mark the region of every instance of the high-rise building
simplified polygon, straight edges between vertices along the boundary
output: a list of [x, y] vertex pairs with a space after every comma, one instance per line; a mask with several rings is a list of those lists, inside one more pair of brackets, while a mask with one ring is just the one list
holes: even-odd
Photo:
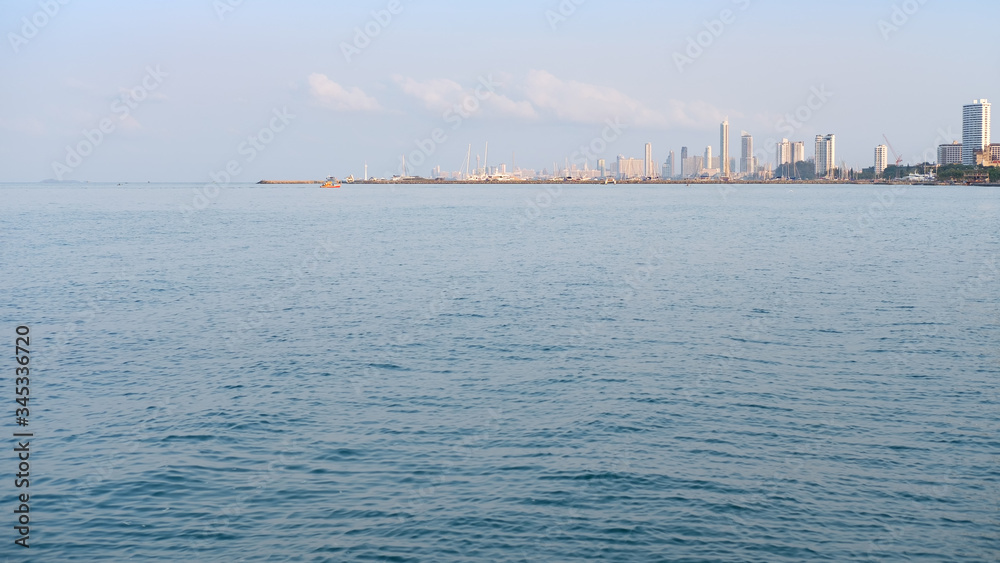
[[793, 162], [791, 151], [792, 151], [792, 144], [786, 139], [781, 139], [783, 140], [776, 145], [776, 168], [786, 164], [792, 164]]
[[746, 132], [743, 132], [741, 138], [742, 142], [741, 159], [741, 171], [746, 176], [753, 176], [756, 172], [756, 164], [754, 154], [753, 136]]
[[963, 160], [963, 144], [956, 141], [952, 142], [954, 143], [939, 145], [937, 162], [939, 166], [943, 166], [957, 164], [962, 164]]
[[652, 158], [652, 147], [651, 143], [647, 143], [645, 147], [644, 174], [644, 178], [653, 178], [656, 176], [655, 169], [655, 164]]
[[804, 142], [789, 142], [786, 138], [777, 144], [776, 152], [777, 156], [775, 164], [779, 167], [786, 164], [794, 164], [805, 161], [805, 153]]
[[816, 177], [832, 179], [836, 166], [835, 135], [831, 134], [826, 136], [816, 135], [816, 150], [815, 163]]
[[707, 145], [704, 156], [703, 163], [704, 168], [713, 168], [712, 163], [713, 165], [712, 147]]
[[607, 177], [607, 168], [605, 159], [599, 159], [597, 163], [598, 169], [600, 171], [601, 177]]
[[965, 105], [963, 109], [963, 153], [962, 164], [970, 166], [975, 165], [975, 152], [986, 150], [991, 143], [991, 104], [985, 99], [980, 100], [974, 100], [973, 104]]
[[724, 178], [730, 177], [730, 155], [729, 144], [729, 124], [728, 119], [723, 121], [720, 127], [720, 175]]
[[682, 147], [681, 153], [680, 168], [680, 172], [681, 178], [687, 178], [691, 171], [686, 168], [688, 159], [688, 147]]
[[801, 141], [792, 143], [791, 147], [791, 151], [792, 163], [802, 162], [805, 161], [805, 153], [804, 142]]
[[887, 145], [878, 145], [875, 150], [875, 164], [874, 166], [876, 175], [881, 175], [888, 167], [888, 149]]
[[663, 170], [661, 176], [665, 180], [673, 179], [675, 174], [674, 171], [675, 167], [674, 163], [675, 159], [675, 153], [672, 151], [670, 151], [667, 159], [663, 166]]

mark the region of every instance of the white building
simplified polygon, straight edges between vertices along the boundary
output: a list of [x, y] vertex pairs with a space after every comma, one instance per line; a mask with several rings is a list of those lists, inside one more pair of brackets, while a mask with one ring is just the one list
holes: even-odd
[[777, 167], [787, 164], [793, 164], [805, 161], [805, 155], [804, 142], [789, 142], [786, 138], [777, 144]]
[[831, 134], [826, 136], [818, 135], [816, 137], [815, 169], [817, 178], [828, 178], [832, 179], [836, 166], [836, 160], [835, 135]]
[[645, 161], [641, 159], [626, 158], [622, 155], [618, 156], [617, 177], [620, 180], [636, 180], [644, 178], [645, 165]]
[[656, 177], [655, 163], [652, 157], [652, 148], [651, 143], [647, 143], [645, 147], [645, 151], [644, 168], [645, 168], [644, 177], [651, 179]]
[[937, 163], [941, 166], [957, 164], [962, 164], [963, 160], [963, 144], [955, 141], [951, 144], [947, 144], [939, 145]]
[[877, 176], [882, 174], [888, 167], [888, 146], [883, 144], [876, 147], [875, 152], [875, 173]]
[[964, 165], [972, 166], [976, 164], [975, 157], [975, 152], [987, 150], [991, 142], [991, 105], [986, 99], [976, 100], [970, 105], [965, 105], [963, 109], [963, 152], [962, 161]]
[[791, 151], [793, 163], [801, 162], [805, 161], [805, 153], [804, 142], [801, 141], [792, 143], [792, 147]]
[[721, 176], [725, 178], [729, 178], [731, 172], [730, 167], [729, 124], [728, 119], [722, 122], [720, 129], [720, 152]]

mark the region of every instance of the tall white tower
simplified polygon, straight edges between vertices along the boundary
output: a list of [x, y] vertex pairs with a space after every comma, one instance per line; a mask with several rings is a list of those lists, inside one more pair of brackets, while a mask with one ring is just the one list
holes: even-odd
[[963, 106], [963, 135], [962, 160], [964, 165], [971, 166], [976, 165], [975, 152], [987, 150], [991, 142], [991, 105], [986, 99], [976, 100], [972, 104]]
[[720, 173], [723, 178], [726, 178], [730, 177], [730, 162], [729, 157], [730, 153], [729, 146], [729, 124], [728, 119], [722, 122], [720, 129]]
[[887, 145], [878, 145], [875, 150], [875, 173], [877, 176], [882, 174], [888, 168], [888, 149]]
[[835, 135], [832, 134], [827, 136], [817, 135], [816, 140], [816, 145], [815, 166], [817, 178], [832, 178], [836, 165]]

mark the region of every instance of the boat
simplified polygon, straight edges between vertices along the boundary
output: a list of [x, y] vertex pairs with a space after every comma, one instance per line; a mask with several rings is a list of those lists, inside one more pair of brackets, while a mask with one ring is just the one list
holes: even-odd
[[326, 182], [322, 186], [322, 188], [342, 188], [341, 184], [336, 178], [331, 176], [327, 178]]

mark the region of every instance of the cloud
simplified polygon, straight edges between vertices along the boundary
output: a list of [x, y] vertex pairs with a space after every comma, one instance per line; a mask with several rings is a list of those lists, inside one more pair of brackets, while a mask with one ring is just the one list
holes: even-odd
[[546, 71], [531, 70], [524, 81], [523, 91], [528, 100], [536, 107], [553, 115], [559, 120], [584, 124], [601, 123], [608, 119], [616, 118], [635, 126], [656, 128], [687, 127], [699, 127], [720, 122], [724, 117], [724, 113], [704, 102], [689, 103], [676, 100], [668, 100], [664, 108], [652, 108], [614, 88], [575, 81], [563, 80]]
[[445, 79], [433, 79], [421, 82], [411, 78], [407, 78], [397, 75], [392, 78], [400, 87], [404, 93], [420, 101], [427, 109], [437, 112], [443, 112], [461, 102], [466, 92], [461, 85], [451, 80]]
[[418, 100], [430, 111], [443, 114], [456, 108], [462, 108], [467, 114], [477, 114], [481, 113], [495, 117], [513, 117], [527, 119], [535, 119], [539, 116], [532, 104], [527, 101], [516, 101], [496, 91], [498, 84], [494, 83], [491, 77], [486, 77], [477, 85], [467, 88], [456, 82], [448, 79], [434, 79], [421, 81], [396, 75], [394, 79], [405, 94]]
[[491, 74], [468, 88], [453, 80], [440, 78], [422, 81], [398, 75], [392, 78], [404, 94], [416, 100], [429, 111], [442, 115], [459, 107], [466, 114], [533, 120], [546, 119], [559, 123], [602, 124], [609, 119], [616, 119], [634, 126], [664, 129], [681, 127], [698, 128], [715, 125], [723, 120], [726, 114], [706, 102], [685, 102], [677, 100], [666, 100], [657, 107], [650, 107], [612, 87], [562, 79], [546, 71], [533, 70], [520, 79], [504, 75], [503, 81], [509, 91], [518, 93], [525, 99], [515, 99], [497, 91], [500, 83], [495, 82]]
[[580, 123], [600, 123], [609, 118], [617, 118], [635, 125], [645, 125], [657, 127], [669, 126], [670, 122], [665, 115], [648, 107], [611, 87], [593, 85], [575, 81], [565, 81], [545, 71], [533, 70], [528, 73], [524, 86], [524, 92], [529, 100], [539, 108], [547, 110], [561, 120]]
[[537, 119], [539, 116], [533, 105], [528, 101], [515, 101], [505, 96], [498, 95], [494, 95], [487, 101], [498, 111], [504, 115], [528, 119]]
[[348, 89], [333, 81], [325, 75], [318, 73], [314, 73], [309, 76], [310, 93], [321, 103], [337, 111], [352, 112], [368, 112], [381, 111], [382, 107], [375, 98], [369, 96], [360, 89], [356, 87]]

